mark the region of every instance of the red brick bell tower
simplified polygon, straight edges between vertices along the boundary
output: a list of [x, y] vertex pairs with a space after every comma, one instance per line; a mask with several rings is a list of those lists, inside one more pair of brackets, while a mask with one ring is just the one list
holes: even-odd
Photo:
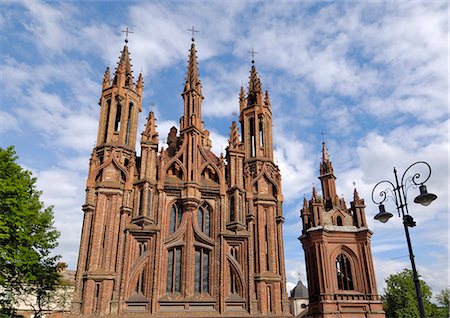
[[364, 199], [360, 199], [355, 188], [353, 200], [348, 208], [343, 198], [337, 197], [334, 171], [324, 142], [319, 177], [322, 189], [321, 197], [313, 187], [312, 198], [308, 202], [305, 198], [301, 214], [303, 229], [300, 239], [305, 253], [309, 296], [309, 310], [306, 317], [330, 318], [334, 317], [363, 318], [384, 318], [385, 316], [377, 291], [370, 244], [370, 240], [372, 233], [367, 226], [364, 210], [365, 206]]

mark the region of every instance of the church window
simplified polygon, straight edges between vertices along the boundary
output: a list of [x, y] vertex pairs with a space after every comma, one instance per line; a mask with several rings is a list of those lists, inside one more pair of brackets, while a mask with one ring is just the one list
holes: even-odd
[[152, 193], [149, 189], [148, 191], [147, 200], [147, 209], [146, 213], [147, 217], [150, 217], [151, 210], [152, 204]]
[[344, 225], [343, 224], [341, 216], [337, 216], [336, 221], [336, 225], [340, 226]]
[[209, 236], [210, 234], [210, 214], [211, 214], [210, 210], [209, 205], [205, 204], [206, 205], [201, 206], [199, 210], [198, 211], [198, 224], [200, 228], [203, 232]]
[[194, 288], [196, 293], [209, 293], [209, 250], [202, 248], [195, 248], [195, 274], [194, 276], [195, 284]]
[[106, 102], [107, 111], [105, 127], [104, 140], [105, 144], [107, 140], [108, 131], [109, 121], [111, 105], [111, 101], [109, 98]]
[[251, 157], [254, 157], [256, 154], [256, 147], [255, 132], [255, 128], [254, 119], [252, 118], [249, 119], [250, 131], [251, 153]]
[[173, 204], [171, 209], [170, 216], [170, 234], [174, 233], [176, 229], [177, 229], [181, 222], [182, 216], [182, 210], [177, 204]]
[[126, 135], [126, 143], [128, 146], [129, 142], [129, 138], [131, 126], [131, 119], [133, 107], [133, 105], [131, 102], [129, 105], [128, 120], [127, 119]]
[[234, 193], [230, 199], [230, 212], [229, 221], [231, 222], [235, 221], [235, 202]]
[[263, 126], [263, 122], [262, 118], [260, 118], [259, 123], [259, 135], [260, 147], [263, 147], [264, 145], [264, 141]]
[[118, 103], [117, 105], [116, 116], [115, 120], [114, 131], [117, 132], [120, 130], [121, 112], [121, 105]]
[[142, 215], [144, 206], [144, 190], [145, 189], [141, 188], [139, 194], [139, 215]]
[[337, 274], [338, 286], [339, 290], [354, 290], [351, 271], [351, 266], [349, 258], [344, 254], [340, 254], [336, 259], [336, 270]]
[[181, 247], [176, 247], [168, 250], [168, 267], [167, 276], [166, 293], [180, 293], [181, 289], [181, 273], [182, 261], [181, 259], [182, 251]]

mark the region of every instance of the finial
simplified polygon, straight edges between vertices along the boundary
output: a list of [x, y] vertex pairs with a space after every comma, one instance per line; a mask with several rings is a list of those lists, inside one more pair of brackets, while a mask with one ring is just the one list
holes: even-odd
[[128, 34], [130, 33], [134, 33], [133, 31], [129, 30], [128, 26], [126, 29], [127, 30], [122, 30], [120, 31], [126, 33], [125, 42], [126, 43], [128, 43]]
[[325, 143], [324, 139], [325, 133], [322, 129], [321, 132], [321, 134], [320, 132], [322, 139], [322, 143]]
[[255, 63], [254, 58], [255, 54], [258, 54], [258, 52], [254, 51], [253, 47], [250, 52], [249, 50], [248, 53], [252, 55], [252, 59], [251, 63], [253, 64]]
[[198, 34], [199, 30], [196, 30], [194, 26], [192, 26], [192, 29], [187, 29], [187, 30], [192, 32], [192, 37], [191, 39], [193, 43], [195, 40], [195, 35], [196, 31]]

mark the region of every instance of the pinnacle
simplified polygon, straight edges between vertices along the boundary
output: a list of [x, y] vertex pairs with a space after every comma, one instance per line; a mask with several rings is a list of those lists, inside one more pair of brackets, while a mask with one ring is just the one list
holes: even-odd
[[125, 86], [132, 86], [133, 82], [133, 78], [131, 64], [131, 60], [129, 54], [128, 46], [125, 43], [125, 45], [121, 53], [122, 53], [118, 63], [118, 65], [116, 69], [116, 72], [113, 83], [117, 84], [118, 76], [119, 72], [125, 75]]
[[235, 121], [233, 121], [232, 124], [230, 132], [229, 144], [235, 147], [239, 144], [239, 134], [237, 126]]
[[249, 92], [261, 92], [261, 84], [255, 65], [252, 65], [251, 72], [250, 70], [249, 88]]
[[322, 161], [324, 162], [329, 161], [329, 157], [326, 146], [325, 142], [322, 142]]
[[198, 72], [197, 56], [196, 55], [195, 43], [193, 42], [192, 42], [190, 51], [188, 68], [187, 72], [186, 81], [185, 92], [188, 87], [192, 89], [195, 89], [200, 83]]
[[147, 119], [147, 123], [144, 132], [142, 133], [143, 139], [143, 140], [146, 139], [150, 141], [158, 142], [158, 134], [156, 130], [156, 127], [154, 114], [151, 110]]

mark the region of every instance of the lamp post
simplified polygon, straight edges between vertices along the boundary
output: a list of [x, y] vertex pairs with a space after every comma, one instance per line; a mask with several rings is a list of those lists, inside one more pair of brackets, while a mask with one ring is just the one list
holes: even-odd
[[[417, 161], [409, 166], [402, 175], [400, 184], [398, 177], [396, 168], [394, 167], [395, 184], [388, 180], [382, 180], [376, 184], [372, 191], [372, 201], [379, 206], [379, 213], [373, 218], [385, 224], [393, 215], [385, 210], [384, 202], [391, 198], [395, 203], [399, 217], [402, 217], [409, 252], [409, 256], [411, 263], [418, 304], [421, 318], [426, 318], [423, 303], [418, 276], [415, 264], [414, 256], [409, 231], [409, 227], [413, 227], [417, 224], [409, 213], [407, 199], [407, 193], [410, 187], [417, 188], [419, 185], [420, 194], [414, 200], [414, 202], [427, 206], [438, 197], [434, 194], [428, 192], [424, 184], [429, 178], [431, 174], [431, 168], [429, 164], [424, 161]], [[412, 172], [408, 176], [408, 172], [412, 168], [418, 168], [418, 166], [424, 166], [427, 170], [426, 175], [421, 175], [420, 172]], [[377, 188], [381, 188], [380, 193], [377, 192], [377, 198], [374, 197]]]

